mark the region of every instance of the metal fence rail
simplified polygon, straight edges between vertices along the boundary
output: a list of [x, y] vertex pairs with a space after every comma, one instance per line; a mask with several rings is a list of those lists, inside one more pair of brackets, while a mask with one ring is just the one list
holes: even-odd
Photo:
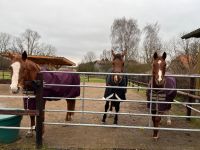
[[173, 115], [169, 115], [159, 114], [155, 114], [139, 113], [121, 113], [109, 112], [105, 112], [89, 111], [74, 111], [62, 110], [46, 109], [43, 111], [48, 112], [70, 112], [77, 113], [92, 114], [109, 114], [114, 115], [116, 114], [121, 115], [136, 116], [144, 116], [148, 117], [157, 116], [163, 117], [161, 116], [165, 117], [180, 118], [191, 118], [200, 119], [200, 116], [189, 116]]
[[155, 130], [159, 130], [174, 131], [182, 131], [195, 132], [199, 132], [200, 130], [200, 129], [195, 129], [179, 128], [169, 128], [155, 127], [139, 126], [134, 126], [118, 125], [108, 125], [98, 124], [94, 124], [78, 123], [64, 123], [48, 122], [44, 122], [44, 125], [55, 125], [70, 126], [80, 126], [95, 127], [101, 127], [116, 128], [123, 128], [136, 129], [140, 129], [144, 130], [142, 129]]
[[[77, 111], [73, 111], [46, 109], [40, 109], [42, 108], [41, 103], [43, 102], [37, 103], [37, 107], [40, 107], [37, 114], [41, 114], [45, 112], [70, 112], [79, 113], [83, 114], [81, 118], [84, 118], [84, 114], [113, 114], [123, 115], [148, 117], [150, 122], [150, 117], [155, 116], [169, 117], [178, 118], [191, 118], [200, 119], [200, 116], [173, 115], [155, 114], [151, 114], [151, 112], [147, 113], [133, 113], [129, 112], [113, 113], [105, 112], [89, 111], [85, 111], [85, 101], [103, 101], [101, 102], [110, 101], [126, 102], [143, 103], [147, 103], [154, 104], [152, 103], [180, 104], [194, 110], [198, 112], [200, 112], [200, 111], [188, 105], [200, 105], [200, 103], [194, 103], [190, 101], [188, 102], [179, 102], [175, 100], [174, 102], [151, 101], [134, 99], [120, 100], [111, 99], [95, 98], [85, 98], [86, 88], [110, 88], [125, 89], [139, 90], [137, 89], [144, 90], [174, 90], [181, 91], [200, 92], [200, 89], [196, 89], [192, 88], [185, 89], [177, 88], [178, 89], [165, 88], [159, 89], [161, 88], [143, 87], [131, 87], [107, 86], [87, 85], [85, 81], [85, 76], [88, 75], [111, 75], [115, 74], [119, 75], [134, 76], [151, 77], [151, 74], [145, 74], [123, 73], [111, 73], [81, 72], [77, 72], [55, 71], [41, 71], [44, 72], [63, 72], [82, 75], [84, 77], [83, 79], [83, 83], [79, 85], [75, 85], [53, 84], [48, 84], [41, 82], [41, 86], [40, 89], [42, 92], [42, 88], [48, 86], [60, 86], [77, 87], [81, 87], [82, 89], [82, 93], [81, 97], [75, 98], [52, 97], [42, 97], [41, 92], [35, 96], [31, 95], [26, 96], [22, 96], [0, 95], [0, 99], [3, 98], [9, 98], [7, 99], [16, 98], [35, 98], [38, 100], [43, 101], [42, 98], [45, 99], [45, 98], [50, 99], [60, 99], [81, 100], [81, 110]], [[78, 123], [65, 123], [47, 122], [43, 122], [44, 125], [65, 125], [70, 126], [68, 125], [77, 126], [99, 127], [110, 127], [121, 128], [138, 129], [142, 129], [155, 130], [155, 129], [171, 131], [186, 131], [199, 132], [200, 130], [200, 129], [184, 128], [169, 128], [155, 127], [147, 126], [139, 126], [117, 125], [106, 125], [100, 124]], [[189, 78], [200, 78], [200, 75], [165, 75], [168, 76], [172, 77]], [[34, 128], [28, 127], [9, 127], [1, 126], [0, 129], [24, 129], [29, 130]], [[41, 145], [42, 136], [40, 135], [43, 133], [39, 133], [36, 138], [39, 146], [40, 145]], [[37, 130], [38, 132], [39, 128], [42, 130], [42, 123], [38, 122]], [[40, 115], [36, 116], [39, 117], [40, 121], [42, 120]], [[42, 79], [39, 80], [43, 81]]]

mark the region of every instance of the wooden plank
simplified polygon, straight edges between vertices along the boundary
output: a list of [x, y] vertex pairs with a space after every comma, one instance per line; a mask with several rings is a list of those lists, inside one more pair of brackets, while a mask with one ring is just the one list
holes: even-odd
[[39, 115], [39, 111], [37, 110], [19, 110], [5, 109], [0, 109], [0, 114], [2, 114], [6, 115], [4, 114], [9, 115], [25, 115], [34, 116], [38, 116]]
[[194, 95], [186, 92], [178, 91], [176, 92], [179, 94], [185, 96], [192, 97], [192, 98], [200, 100], [200, 96]]

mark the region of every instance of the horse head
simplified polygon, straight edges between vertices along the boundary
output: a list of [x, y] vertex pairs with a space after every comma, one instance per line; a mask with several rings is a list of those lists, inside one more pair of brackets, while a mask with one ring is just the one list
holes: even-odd
[[[120, 73], [124, 72], [124, 57], [126, 54], [126, 50], [122, 51], [122, 53], [117, 53], [116, 55], [112, 49], [113, 62], [112, 60], [112, 72], [115, 73]], [[115, 84], [117, 84], [122, 80], [122, 76], [118, 75], [113, 75], [113, 80]]]
[[25, 81], [34, 80], [36, 79], [37, 74], [40, 70], [38, 66], [33, 62], [27, 59], [27, 54], [25, 50], [22, 54], [23, 55], [15, 54], [8, 53], [8, 56], [11, 60], [11, 83], [10, 88], [12, 93], [14, 94], [18, 93], [20, 89], [24, 89], [25, 85]]
[[157, 87], [163, 87], [165, 83], [165, 79], [164, 75], [165, 77], [166, 65], [166, 60], [165, 62], [166, 57], [166, 53], [164, 52], [162, 56], [158, 56], [157, 52], [155, 52], [153, 56], [152, 72], [153, 78], [153, 85]]

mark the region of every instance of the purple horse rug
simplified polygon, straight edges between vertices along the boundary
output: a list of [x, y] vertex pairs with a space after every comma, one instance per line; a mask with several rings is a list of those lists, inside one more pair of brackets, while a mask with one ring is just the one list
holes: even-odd
[[[152, 101], [160, 101], [169, 102], [173, 102], [173, 100], [176, 96], [177, 92], [176, 90], [161, 90], [158, 92], [152, 91]], [[168, 110], [171, 108], [171, 104], [161, 103], [155, 104], [157, 103], [152, 103], [151, 105], [151, 109], [160, 112]], [[171, 88], [175, 89], [176, 87], [176, 81], [174, 77], [165, 77], [165, 83], [164, 88]], [[150, 101], [151, 95], [151, 91], [149, 88], [146, 93], [147, 97], [147, 100]], [[150, 108], [150, 103], [149, 104], [148, 102], [147, 107]], [[151, 85], [148, 86], [151, 87]]]
[[[65, 72], [42, 72], [43, 76], [44, 83], [47, 84], [55, 84], [76, 85], [74, 86], [53, 86], [45, 85], [43, 88], [43, 97], [57, 97], [70, 98], [74, 98], [80, 96], [80, 78], [78, 74], [69, 73]], [[29, 100], [26, 98], [24, 98], [24, 108], [27, 109], [35, 110], [36, 108], [35, 98], [30, 98]], [[44, 99], [49, 101], [54, 100], [60, 100], [58, 99]]]

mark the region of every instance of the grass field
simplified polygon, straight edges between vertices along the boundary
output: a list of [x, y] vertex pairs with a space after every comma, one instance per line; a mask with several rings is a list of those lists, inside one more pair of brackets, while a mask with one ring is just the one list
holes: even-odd
[[0, 71], [0, 79], [11, 79], [11, 77], [10, 72], [6, 71], [7, 72]]
[[85, 81], [86, 82], [100, 83], [105, 83], [105, 79], [104, 78], [92, 77], [87, 78], [89, 77], [87, 77], [83, 78], [85, 77], [81, 77], [81, 82]]

